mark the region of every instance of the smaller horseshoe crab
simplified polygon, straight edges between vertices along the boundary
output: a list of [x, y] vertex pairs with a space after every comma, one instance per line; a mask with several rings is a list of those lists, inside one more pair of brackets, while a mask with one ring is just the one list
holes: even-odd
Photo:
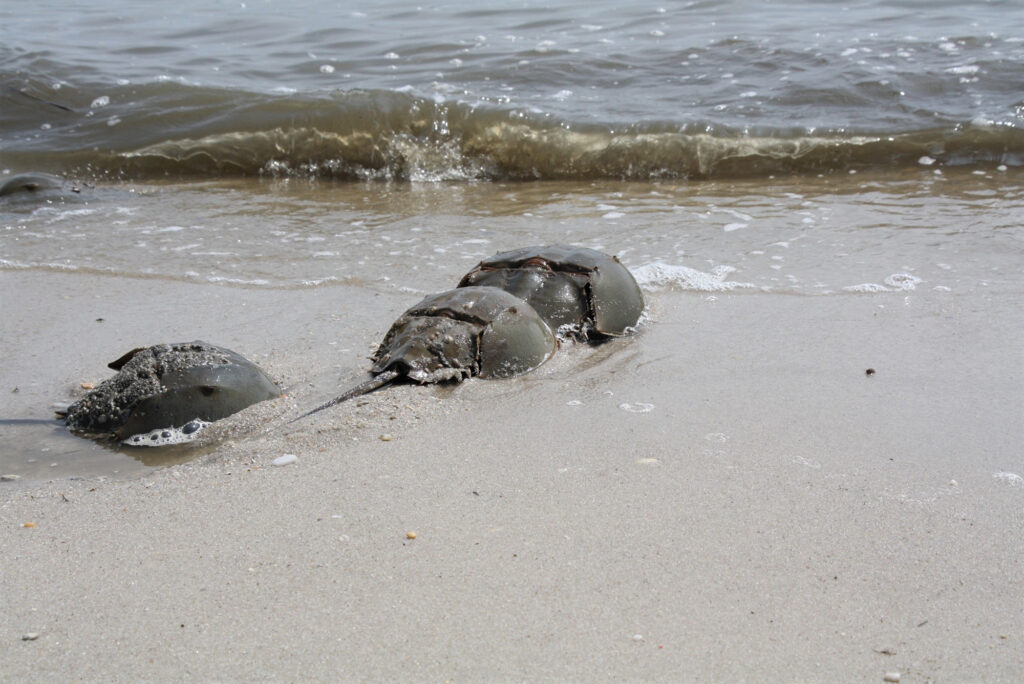
[[122, 440], [134, 435], [165, 428], [181, 428], [196, 420], [215, 421], [233, 414], [255, 403], [278, 397], [281, 392], [273, 381], [254, 364], [235, 352], [200, 341], [185, 343], [163, 344], [133, 350], [108, 365], [118, 373], [69, 406], [66, 415], [66, 424], [74, 430], [94, 434], [109, 434]]
[[29, 172], [8, 177], [0, 182], [0, 198], [6, 198], [32, 195], [65, 190], [75, 193], [81, 192], [78, 185], [52, 174]]
[[537, 367], [554, 353], [557, 343], [551, 330], [529, 304], [503, 290], [491, 287], [464, 287], [429, 296], [402, 314], [391, 327], [372, 358], [374, 377], [296, 419], [302, 418], [357, 396], [371, 392], [401, 377], [407, 377], [420, 383], [457, 382], [472, 376], [503, 378], [524, 373]]
[[501, 253], [483, 260], [459, 282], [459, 286], [498, 286], [530, 303], [552, 329], [586, 339], [595, 333], [599, 336], [622, 336], [630, 333], [638, 321], [644, 308], [643, 294], [631, 273], [614, 257], [592, 249], [565, 245], [527, 247]]

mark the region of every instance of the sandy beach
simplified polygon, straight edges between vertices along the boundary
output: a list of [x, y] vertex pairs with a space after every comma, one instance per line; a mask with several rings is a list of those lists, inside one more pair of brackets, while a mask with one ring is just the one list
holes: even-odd
[[[75, 2], [0, 3], [0, 682], [326, 681], [437, 682], [1024, 682], [1024, 101], [1024, 3], [818, 2], [539, 3], [279, 2]], [[452, 289], [485, 258], [512, 250], [556, 244], [613, 254], [634, 275], [647, 303], [635, 334], [598, 343], [566, 342], [540, 367], [514, 378], [422, 386], [402, 382], [294, 421], [369, 378], [370, 358], [395, 320], [426, 297]], [[182, 401], [190, 443], [150, 448], [74, 435], [58, 414], [115, 373], [107, 365], [138, 348], [197, 341], [236, 351], [271, 377], [257, 404], [192, 433], [195, 404]], [[205, 380], [186, 389], [200, 403], [226, 396]], [[158, 387], [155, 365], [134, 386]]]
[[[151, 339], [203, 338], [234, 348], [263, 365], [286, 389], [286, 398], [256, 406], [216, 427], [228, 440], [192, 462], [105, 478], [27, 478], [1, 484], [0, 677], [8, 681], [87, 680], [665, 680], [884, 681], [1015, 681], [1024, 671], [1022, 440], [1020, 310], [1012, 291], [966, 296], [941, 290], [818, 297], [649, 290], [649, 317], [638, 336], [594, 347], [569, 346], [535, 373], [509, 381], [472, 380], [455, 387], [396, 386], [288, 426], [284, 421], [361, 377], [369, 350], [410, 297], [345, 287], [261, 292], [257, 308], [250, 289], [143, 279], [9, 270], [0, 272], [5, 312], [4, 416], [95, 375], [104, 377], [95, 350], [132, 346], [132, 316], [172, 293], [188, 307], [170, 307], [145, 320]], [[52, 342], [87, 334], [91, 345], [67, 345], [54, 358]], [[298, 456], [290, 466], [271, 466], [284, 453]]]

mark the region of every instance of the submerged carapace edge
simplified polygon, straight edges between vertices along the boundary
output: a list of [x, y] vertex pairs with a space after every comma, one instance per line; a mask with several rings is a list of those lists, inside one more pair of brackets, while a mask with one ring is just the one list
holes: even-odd
[[55, 175], [37, 172], [28, 172], [0, 179], [0, 202], [6, 201], [23, 200], [27, 201], [32, 200], [40, 201], [48, 199], [60, 199], [79, 194], [82, 188], [81, 184]]
[[593, 249], [564, 245], [527, 247], [500, 253], [484, 260], [462, 278], [458, 287], [477, 286], [498, 287], [528, 302], [554, 331], [586, 339], [595, 336], [622, 336], [630, 333], [637, 324], [644, 308], [643, 295], [634, 277], [616, 258]]
[[375, 390], [403, 376], [420, 383], [457, 382], [469, 377], [498, 378], [514, 376], [534, 369], [550, 357], [558, 345], [550, 328], [531, 306], [518, 297], [494, 287], [464, 287], [429, 296], [402, 314], [391, 327], [372, 358], [374, 377], [296, 419], [302, 418], [352, 398]]
[[280, 396], [280, 389], [259, 367], [235, 352], [200, 341], [183, 343], [161, 344], [132, 350], [108, 365], [118, 373], [68, 407], [65, 422], [74, 431], [100, 436], [111, 436], [123, 440], [131, 436], [159, 429], [181, 427], [196, 419], [211, 422], [227, 417], [251, 405]]

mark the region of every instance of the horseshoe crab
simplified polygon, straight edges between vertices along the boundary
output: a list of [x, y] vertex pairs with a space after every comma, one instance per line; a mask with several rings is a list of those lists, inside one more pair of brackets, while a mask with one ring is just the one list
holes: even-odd
[[77, 194], [81, 189], [75, 184], [55, 175], [43, 173], [30, 172], [12, 176], [0, 181], [0, 197], [4, 198], [25, 195], [41, 194], [50, 191], [57, 191], [66, 189]]
[[374, 377], [352, 388], [340, 396], [295, 419], [302, 418], [347, 400], [373, 391], [403, 377], [422, 383], [459, 381], [472, 376], [503, 378], [524, 373], [537, 367], [553, 354], [557, 345], [553, 332], [531, 306], [516, 296], [495, 287], [464, 287], [429, 296], [402, 314], [388, 331], [372, 358]]
[[134, 349], [108, 365], [119, 372], [67, 408], [66, 424], [74, 430], [94, 434], [109, 434], [122, 440], [134, 435], [164, 428], [185, 428], [183, 432], [195, 431], [194, 420], [215, 421], [233, 414], [255, 403], [278, 397], [281, 393], [275, 383], [257, 366], [235, 352], [200, 341], [164, 344]]
[[500, 253], [484, 260], [462, 278], [458, 286], [489, 286], [498, 287], [528, 301], [553, 330], [586, 339], [595, 333], [599, 336], [622, 336], [630, 333], [637, 323], [644, 308], [643, 296], [632, 274], [614, 257], [592, 249], [565, 245], [527, 247]]

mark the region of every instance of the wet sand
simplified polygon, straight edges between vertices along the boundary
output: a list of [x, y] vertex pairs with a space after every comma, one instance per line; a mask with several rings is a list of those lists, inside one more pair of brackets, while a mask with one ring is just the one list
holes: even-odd
[[[372, 344], [415, 296], [346, 287], [263, 291], [161, 280], [0, 270], [5, 320], [3, 416], [26, 417], [83, 381], [106, 377], [96, 350], [127, 351], [145, 328], [148, 341], [200, 338], [235, 349], [282, 381], [287, 397], [255, 407], [222, 425], [228, 440], [192, 462], [105, 479], [32, 478], [0, 483], [0, 616], [0, 678], [12, 680], [243, 679], [645, 679], [875, 681], [898, 671], [902, 681], [1015, 681], [1024, 671], [1022, 528], [1024, 517], [1021, 314], [1013, 288], [981, 295], [928, 290], [820, 297], [765, 293], [649, 292], [650, 317], [639, 336], [594, 347], [569, 347], [532, 375], [509, 381], [471, 381], [453, 388], [395, 387], [286, 426], [284, 421], [359, 379]], [[284, 453], [298, 456], [290, 466], [271, 466]]]

